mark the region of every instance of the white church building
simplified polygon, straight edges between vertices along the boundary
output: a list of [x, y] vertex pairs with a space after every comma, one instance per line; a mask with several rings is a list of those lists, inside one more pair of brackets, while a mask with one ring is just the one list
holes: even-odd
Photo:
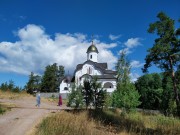
[[75, 83], [76, 86], [83, 85], [84, 80], [87, 79], [91, 80], [94, 76], [96, 76], [98, 80], [98, 82], [101, 82], [102, 87], [107, 90], [108, 93], [112, 93], [116, 88], [116, 71], [109, 70], [108, 67], [107, 63], [98, 63], [98, 54], [99, 52], [95, 45], [93, 44], [93, 40], [92, 43], [87, 50], [87, 59], [84, 63], [80, 64], [77, 65], [76, 68], [74, 72], [74, 76], [69, 76], [69, 75], [62, 78], [60, 85], [60, 94], [65, 98], [68, 93], [70, 93], [72, 83]]

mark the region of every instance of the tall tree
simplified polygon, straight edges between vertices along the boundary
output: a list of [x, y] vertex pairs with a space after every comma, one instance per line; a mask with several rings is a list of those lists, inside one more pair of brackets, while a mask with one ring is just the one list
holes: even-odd
[[180, 63], [180, 57], [178, 57], [178, 56], [180, 52], [180, 41], [179, 37], [180, 33], [180, 28], [179, 28], [176, 30], [174, 26], [174, 23], [175, 21], [162, 12], [161, 12], [156, 16], [160, 19], [159, 20], [155, 22], [150, 24], [148, 31], [150, 33], [156, 33], [158, 37], [155, 41], [153, 47], [148, 50], [148, 53], [145, 59], [146, 62], [143, 69], [142, 68], [143, 72], [147, 72], [147, 70], [151, 65], [151, 63], [153, 63], [160, 68], [166, 72], [168, 72], [172, 75], [171, 76], [173, 83], [173, 89], [176, 102], [177, 106], [178, 115], [180, 116], [180, 102], [175, 75], [175, 71]]
[[27, 93], [32, 94], [33, 94], [33, 91], [36, 90], [40, 90], [41, 78], [41, 76], [37, 75], [35, 75], [32, 71], [30, 75], [29, 74], [29, 79], [25, 87], [27, 89]]
[[164, 72], [163, 75], [162, 83], [163, 91], [162, 96], [163, 94], [162, 98], [161, 109], [165, 115], [169, 115], [174, 114], [177, 112], [177, 108], [175, 111], [174, 106], [175, 101], [174, 96], [174, 92], [172, 91], [173, 87], [172, 79], [169, 73], [168, 72]]
[[53, 65], [48, 65], [45, 70], [44, 74], [42, 78], [41, 91], [44, 92], [57, 92], [59, 90], [60, 78], [60, 77], [64, 76], [64, 68], [63, 66], [59, 66], [59, 68], [55, 62]]
[[124, 50], [121, 54], [116, 66], [117, 74], [117, 89], [113, 92], [112, 99], [112, 103], [114, 107], [125, 108], [126, 110], [130, 110], [135, 108], [136, 107], [140, 104], [139, 99], [140, 96], [138, 92], [135, 88], [134, 84], [130, 82], [130, 76], [129, 78], [130, 70], [130, 65], [127, 59]]
[[120, 83], [129, 83], [130, 81], [129, 75], [130, 73], [130, 66], [129, 62], [126, 57], [125, 52], [126, 51], [122, 51], [119, 59], [118, 60], [118, 61], [115, 68], [116, 68], [117, 74], [117, 82]]

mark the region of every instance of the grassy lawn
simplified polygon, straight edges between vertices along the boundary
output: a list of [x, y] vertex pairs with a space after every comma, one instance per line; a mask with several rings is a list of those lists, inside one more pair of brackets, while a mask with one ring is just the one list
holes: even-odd
[[38, 127], [37, 132], [36, 130], [36, 135], [50, 135], [48, 134], [55, 135], [59, 134], [74, 135], [94, 135], [125, 134], [123, 135], [131, 134], [135, 134], [163, 135], [176, 134], [180, 134], [180, 120], [176, 118], [168, 117], [166, 117], [162, 115], [149, 115], [137, 112], [127, 114], [121, 113], [114, 111], [103, 111], [103, 112], [91, 110], [92, 111], [69, 111], [71, 112], [62, 111], [58, 113], [53, 114], [43, 120], [41, 124]]

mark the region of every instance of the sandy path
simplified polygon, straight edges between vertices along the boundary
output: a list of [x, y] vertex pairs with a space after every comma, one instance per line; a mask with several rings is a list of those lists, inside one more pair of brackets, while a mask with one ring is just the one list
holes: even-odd
[[0, 135], [25, 135], [38, 121], [40, 119], [48, 114], [48, 113], [56, 111], [60, 111], [60, 109], [62, 109], [66, 108], [65, 106], [61, 107], [55, 105], [57, 104], [51, 103], [43, 102], [39, 108], [35, 106], [36, 102], [35, 98], [29, 98], [25, 100], [21, 99], [17, 100], [14, 100], [0, 99], [0, 102], [12, 103], [16, 105], [17, 107], [14, 108], [10, 111], [3, 115], [0, 115]]

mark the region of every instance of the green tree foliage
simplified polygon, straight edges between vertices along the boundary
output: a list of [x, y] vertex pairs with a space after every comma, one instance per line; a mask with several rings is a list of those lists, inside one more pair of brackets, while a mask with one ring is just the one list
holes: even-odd
[[113, 106], [119, 108], [123, 108], [127, 110], [128, 111], [135, 109], [141, 102], [139, 100], [140, 96], [138, 92], [135, 88], [134, 84], [130, 83], [126, 84], [127, 83], [120, 83], [119, 85], [118, 83], [117, 90], [114, 91], [112, 96], [113, 98]]
[[140, 104], [139, 99], [140, 96], [138, 92], [135, 88], [134, 84], [130, 82], [129, 73], [130, 75], [130, 65], [126, 58], [125, 53], [126, 52], [122, 52], [116, 66], [117, 74], [117, 89], [113, 92], [112, 97], [112, 105], [115, 107], [121, 108], [125, 108], [126, 110], [130, 110], [135, 108]]
[[146, 61], [145, 66], [144, 64], [143, 72], [147, 72], [147, 70], [151, 65], [152, 63], [166, 72], [169, 72], [171, 75], [172, 80], [173, 84], [174, 98], [176, 101], [178, 114], [180, 117], [180, 102], [179, 95], [177, 87], [177, 84], [175, 76], [175, 70], [176, 70], [178, 65], [180, 65], [180, 59], [179, 55], [180, 51], [180, 41], [179, 37], [180, 33], [180, 28], [176, 29], [174, 27], [174, 23], [175, 21], [162, 12], [160, 12], [157, 16], [159, 20], [155, 22], [150, 24], [148, 31], [150, 33], [156, 33], [158, 37], [155, 41], [153, 47], [148, 50], [148, 53], [145, 59]]
[[[172, 91], [173, 87], [173, 83], [172, 78], [169, 72], [164, 72], [163, 74], [162, 87], [163, 85], [162, 103], [161, 108], [164, 114], [169, 116], [170, 115], [177, 115], [177, 108], [176, 101], [174, 97], [174, 92]], [[180, 94], [180, 69], [178, 68], [177, 72], [176, 70], [175, 76], [177, 84], [178, 91]]]
[[141, 103], [140, 107], [146, 109], [159, 109], [160, 105], [161, 105], [162, 91], [163, 91], [162, 86], [162, 80], [160, 74], [156, 73], [152, 73], [154, 74], [147, 74], [140, 77], [138, 79], [135, 84], [136, 88], [141, 96], [140, 99]]
[[122, 51], [122, 52], [119, 59], [118, 60], [118, 61], [115, 68], [116, 68], [117, 74], [117, 82], [120, 83], [129, 83], [130, 81], [129, 77], [130, 71], [130, 66], [129, 62], [126, 58], [125, 51]]
[[36, 91], [40, 90], [41, 80], [41, 76], [37, 75], [35, 75], [32, 71], [30, 75], [29, 74], [29, 79], [25, 87], [25, 88], [27, 91], [27, 93], [32, 94], [33, 94], [33, 91], [36, 90]]
[[[173, 82], [171, 76], [169, 72], [165, 72], [163, 75], [162, 86], [163, 86], [162, 103], [161, 108], [165, 115], [177, 115], [177, 106], [176, 103], [175, 105], [176, 101], [174, 98], [174, 92], [172, 91], [173, 87]], [[176, 75], [176, 79], [178, 88], [179, 89], [180, 76], [179, 76], [180, 71], [178, 70], [175, 75]], [[180, 90], [179, 91], [180, 93]]]
[[101, 86], [101, 82], [100, 84], [97, 80], [97, 77], [93, 77], [93, 79], [91, 80], [85, 79], [84, 82], [83, 86], [75, 87], [75, 85], [73, 85], [71, 92], [68, 96], [68, 105], [70, 106], [74, 106], [75, 108], [82, 107], [80, 106], [85, 105], [87, 110], [90, 106], [92, 106], [96, 109], [103, 109], [104, 105], [105, 107], [105, 103], [107, 95], [106, 89], [105, 91]]
[[99, 83], [96, 76], [94, 77], [93, 78], [90, 83], [91, 84], [91, 88], [93, 93], [94, 101], [93, 102], [95, 103], [93, 103], [95, 107], [95, 109], [103, 109], [103, 107], [105, 104], [105, 99], [106, 101], [107, 94], [106, 90], [102, 87], [100, 81]]
[[52, 65], [48, 65], [45, 69], [45, 70], [44, 74], [42, 78], [41, 89], [42, 92], [55, 92], [59, 91], [59, 86], [61, 77], [65, 76], [64, 75], [64, 67], [62, 66], [57, 66], [57, 64], [55, 63]]
[[68, 99], [67, 106], [73, 107], [76, 108], [82, 108], [83, 104], [83, 98], [82, 91], [82, 87], [76, 87], [74, 83], [72, 86], [71, 92], [72, 93], [68, 94]]
[[14, 81], [10, 80], [8, 84], [7, 82], [1, 84], [0, 88], [2, 91], [6, 91], [17, 92], [21, 92], [22, 90], [20, 87], [16, 86], [15, 87]]
[[3, 83], [2, 82], [0, 89], [3, 91], [7, 91], [8, 90], [8, 86], [7, 82]]
[[[177, 87], [179, 91], [180, 94], [180, 67], [178, 67], [178, 69], [175, 74], [176, 81], [177, 83]], [[179, 64], [179, 66], [180, 66], [180, 65]]]
[[93, 95], [93, 91], [91, 87], [91, 82], [89, 80], [85, 79], [84, 82], [82, 92], [84, 99], [86, 107], [86, 110], [89, 106], [91, 102], [92, 104], [94, 99]]
[[8, 85], [8, 89], [11, 90], [13, 90], [14, 86], [15, 88], [14, 81], [10, 80]]

